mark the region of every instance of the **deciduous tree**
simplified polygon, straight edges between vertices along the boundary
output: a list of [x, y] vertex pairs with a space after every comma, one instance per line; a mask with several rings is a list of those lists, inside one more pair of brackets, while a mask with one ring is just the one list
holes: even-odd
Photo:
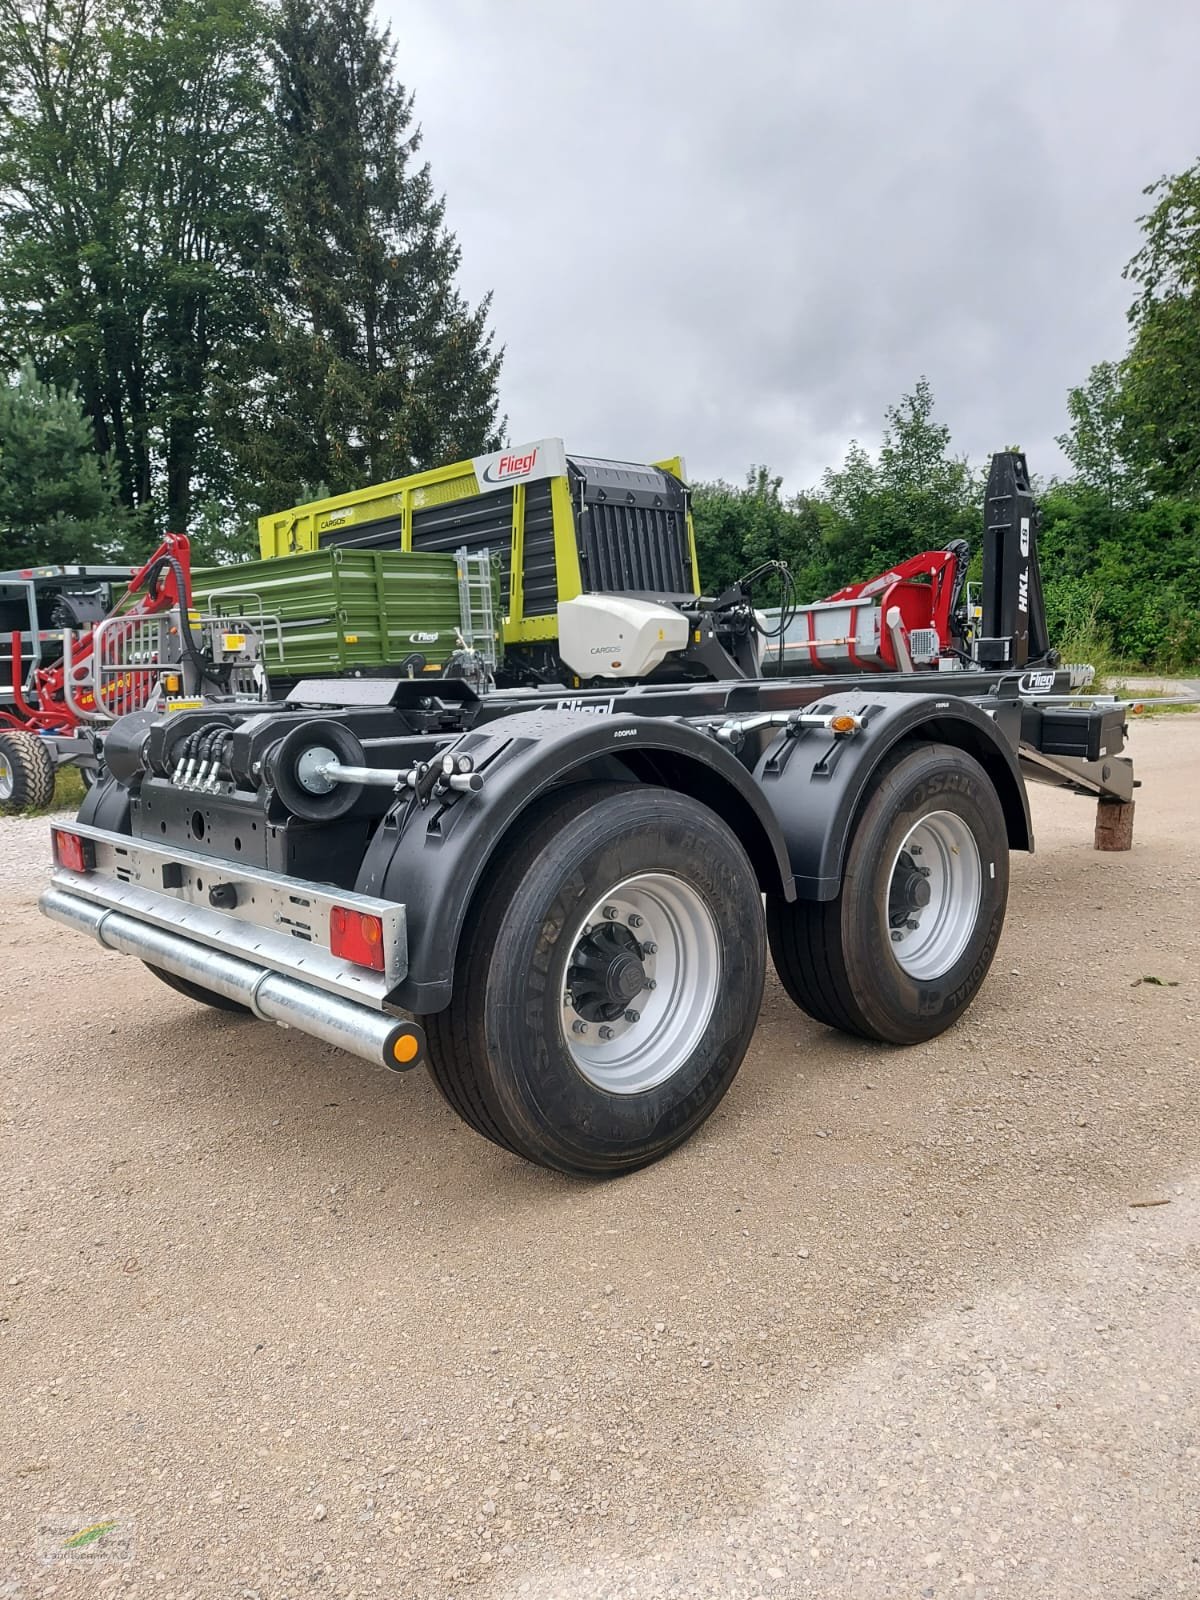
[[263, 312], [257, 265], [262, 248], [268, 142], [265, 8], [251, 0], [0, 0], [0, 360], [34, 359], [43, 377], [75, 385], [93, 426], [97, 452], [113, 459], [123, 502], [137, 514], [147, 542], [163, 525], [184, 529], [198, 485], [220, 493], [226, 482], [211, 423], [213, 383], [243, 346]]
[[1143, 244], [1125, 271], [1139, 292], [1129, 312], [1133, 338], [1125, 368], [1128, 419], [1136, 451], [1144, 463], [1150, 485], [1156, 492], [1200, 497], [1200, 162], [1179, 175], [1160, 179], [1145, 191], [1156, 202], [1142, 220]]
[[934, 399], [930, 383], [922, 376], [911, 393], [889, 409], [877, 461], [853, 441], [841, 469], [829, 469], [822, 478], [822, 493], [837, 518], [830, 536], [830, 554], [838, 584], [861, 580], [920, 550], [942, 548], [954, 538], [977, 539], [981, 485], [966, 461], [952, 454], [950, 429], [934, 418]]

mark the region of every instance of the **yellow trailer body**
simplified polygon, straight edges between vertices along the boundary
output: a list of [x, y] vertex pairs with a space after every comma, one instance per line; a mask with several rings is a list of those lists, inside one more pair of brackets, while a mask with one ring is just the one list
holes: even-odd
[[562, 439], [545, 439], [295, 507], [259, 519], [261, 553], [268, 560], [332, 546], [426, 552], [488, 549], [499, 570], [503, 642], [512, 647], [555, 638], [557, 603], [589, 592], [700, 594], [690, 496], [681, 457], [643, 465], [567, 453]]

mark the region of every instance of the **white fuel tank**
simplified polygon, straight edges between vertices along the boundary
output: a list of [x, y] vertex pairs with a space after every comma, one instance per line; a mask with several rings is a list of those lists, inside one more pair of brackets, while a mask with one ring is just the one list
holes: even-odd
[[558, 604], [558, 644], [561, 660], [580, 678], [640, 679], [646, 677], [672, 653], [687, 647], [690, 625], [678, 610], [658, 603], [609, 593], [584, 595]]

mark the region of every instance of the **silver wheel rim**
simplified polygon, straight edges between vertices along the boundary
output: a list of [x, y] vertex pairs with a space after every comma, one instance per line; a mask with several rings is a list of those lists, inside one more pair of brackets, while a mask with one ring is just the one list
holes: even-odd
[[903, 971], [916, 981], [929, 981], [949, 971], [965, 952], [978, 920], [983, 878], [981, 859], [974, 835], [964, 819], [951, 811], [936, 811], [925, 816], [908, 831], [892, 863], [886, 914], [893, 955]]
[[12, 799], [14, 791], [14, 776], [12, 766], [6, 754], [0, 752], [0, 801], [7, 801]]
[[670, 873], [649, 872], [622, 880], [594, 904], [569, 936], [561, 1014], [564, 1043], [575, 1066], [589, 1083], [611, 1094], [628, 1095], [646, 1092], [672, 1077], [691, 1056], [707, 1028], [715, 1004], [721, 977], [721, 952], [716, 920], [697, 888]]

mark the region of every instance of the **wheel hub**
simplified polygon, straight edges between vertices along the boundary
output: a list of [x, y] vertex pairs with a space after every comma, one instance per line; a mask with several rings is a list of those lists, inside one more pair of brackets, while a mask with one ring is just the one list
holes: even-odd
[[12, 767], [6, 755], [0, 753], [0, 801], [10, 800], [13, 795], [15, 785]]
[[610, 1022], [620, 1018], [630, 1003], [647, 985], [646, 956], [630, 928], [622, 923], [608, 921], [586, 933], [577, 944], [568, 967], [568, 985], [573, 997], [573, 1007], [578, 1016], [588, 1022]]
[[569, 937], [562, 1008], [562, 1031], [567, 1050], [579, 1071], [598, 1087], [616, 1095], [642, 1092], [669, 1078], [690, 1055], [708, 1023], [720, 982], [720, 946], [716, 923], [705, 899], [693, 885], [669, 873], [647, 873], [622, 881], [593, 906]]
[[964, 819], [955, 812], [939, 811], [929, 813], [910, 828], [897, 853], [889, 882], [887, 918], [893, 955], [902, 969], [916, 981], [930, 981], [948, 972], [969, 945], [978, 917], [982, 894], [983, 870], [976, 838]]
[[914, 913], [918, 913], [930, 904], [932, 892], [929, 881], [930, 869], [916, 866], [909, 852], [902, 850], [893, 877], [889, 894], [889, 919], [893, 927], [904, 926]]

